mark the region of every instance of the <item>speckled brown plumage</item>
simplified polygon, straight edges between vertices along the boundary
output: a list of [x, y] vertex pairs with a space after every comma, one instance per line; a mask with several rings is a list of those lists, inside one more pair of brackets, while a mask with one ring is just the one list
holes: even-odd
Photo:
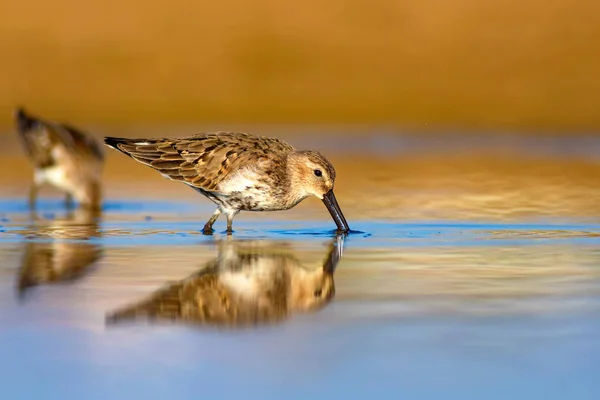
[[108, 324], [139, 319], [180, 322], [221, 327], [243, 327], [281, 322], [294, 313], [316, 311], [330, 302], [334, 294], [333, 272], [342, 255], [343, 237], [338, 235], [333, 241], [321, 268], [305, 268], [290, 251], [275, 243], [252, 241], [239, 241], [226, 240], [220, 243], [218, 259], [210, 262], [199, 272], [181, 281], [166, 286], [140, 302], [116, 311], [107, 316]]
[[336, 176], [334, 166], [321, 154], [312, 150], [297, 150], [282, 140], [243, 133], [216, 132], [175, 139], [147, 139], [105, 138], [105, 144], [126, 154], [135, 160], [156, 170], [169, 179], [183, 182], [203, 194], [217, 204], [218, 208], [204, 228], [204, 233], [211, 233], [213, 224], [221, 213], [227, 214], [228, 231], [232, 231], [232, 218], [240, 211], [268, 211], [285, 210], [293, 207], [309, 195], [315, 195], [325, 201], [341, 232], [349, 229], [333, 194], [333, 187]]
[[79, 130], [69, 125], [51, 122], [29, 114], [22, 109], [17, 109], [15, 113], [15, 120], [16, 128], [25, 149], [26, 153], [34, 168], [34, 180], [30, 193], [30, 205], [34, 208], [38, 190], [45, 184], [49, 184], [67, 193], [67, 201], [69, 204], [73, 196], [83, 207], [97, 209], [101, 206], [101, 176], [103, 164], [103, 154], [102, 150], [96, 141]]
[[195, 188], [207, 191], [216, 190], [219, 183], [229, 175], [249, 163], [257, 163], [270, 162], [273, 167], [272, 174], [285, 163], [285, 155], [294, 150], [292, 146], [278, 139], [255, 136], [243, 133], [217, 132], [180, 139], [128, 139], [106, 138], [105, 143], [128, 155], [135, 160], [156, 170], [174, 180], [182, 181]]

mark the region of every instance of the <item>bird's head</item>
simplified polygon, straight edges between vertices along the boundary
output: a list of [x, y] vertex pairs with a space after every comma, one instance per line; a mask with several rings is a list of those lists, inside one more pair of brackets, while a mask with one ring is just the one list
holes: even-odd
[[339, 232], [349, 232], [349, 227], [338, 204], [333, 191], [336, 175], [333, 165], [320, 153], [312, 150], [304, 150], [302, 151], [295, 151], [288, 156], [288, 171], [290, 175], [290, 180], [291, 190], [295, 198], [302, 199], [312, 195], [322, 200], [332, 216], [337, 226]]

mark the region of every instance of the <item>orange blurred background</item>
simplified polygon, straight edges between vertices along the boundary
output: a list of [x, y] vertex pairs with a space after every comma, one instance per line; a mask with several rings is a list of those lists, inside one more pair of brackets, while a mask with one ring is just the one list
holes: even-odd
[[309, 0], [301, 2], [223, 0], [219, 2], [151, 0], [147, 1], [3, 0], [0, 4], [0, 127], [11, 127], [11, 109], [19, 103], [48, 118], [109, 126], [149, 123], [245, 122], [260, 123], [389, 124], [419, 128], [509, 129], [566, 132], [596, 130], [600, 127], [600, 2], [592, 0], [489, 0], [372, 0]]

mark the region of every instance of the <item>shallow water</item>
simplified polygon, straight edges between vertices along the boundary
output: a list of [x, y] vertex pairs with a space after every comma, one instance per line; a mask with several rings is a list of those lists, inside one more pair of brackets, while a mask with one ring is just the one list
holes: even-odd
[[35, 216], [26, 209], [25, 198], [30, 170], [17, 153], [2, 150], [16, 172], [2, 176], [4, 195], [0, 202], [0, 369], [5, 398], [109, 398], [202, 398], [244, 396], [272, 398], [306, 398], [382, 396], [388, 398], [549, 398], [597, 399], [600, 393], [597, 377], [600, 355], [600, 205], [600, 160], [592, 150], [600, 147], [600, 140], [590, 138], [478, 139], [467, 137], [416, 139], [380, 135], [366, 141], [362, 148], [351, 138], [341, 147], [333, 140], [319, 142], [338, 169], [337, 197], [354, 232], [343, 239], [333, 234], [334, 225], [320, 202], [307, 200], [292, 211], [279, 213], [243, 213], [235, 220], [233, 236], [224, 235], [224, 221], [217, 221], [217, 234], [205, 237], [199, 230], [214, 208], [210, 202], [117, 154], [109, 153], [106, 175], [106, 202], [101, 216], [65, 211], [56, 192], [46, 191]]

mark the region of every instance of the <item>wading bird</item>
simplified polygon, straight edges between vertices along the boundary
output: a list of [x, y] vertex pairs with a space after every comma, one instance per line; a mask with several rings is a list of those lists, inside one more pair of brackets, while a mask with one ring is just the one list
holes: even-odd
[[235, 215], [241, 211], [274, 211], [290, 209], [312, 194], [322, 200], [336, 223], [338, 232], [349, 232], [349, 227], [332, 191], [336, 175], [333, 165], [320, 153], [312, 150], [297, 150], [282, 140], [243, 133], [217, 132], [176, 139], [134, 139], [105, 137], [105, 144], [156, 170], [169, 179], [184, 182], [217, 204], [217, 209], [204, 226], [203, 231], [207, 235], [213, 232], [212, 226], [222, 212], [227, 217], [227, 232], [232, 232], [232, 222]]

